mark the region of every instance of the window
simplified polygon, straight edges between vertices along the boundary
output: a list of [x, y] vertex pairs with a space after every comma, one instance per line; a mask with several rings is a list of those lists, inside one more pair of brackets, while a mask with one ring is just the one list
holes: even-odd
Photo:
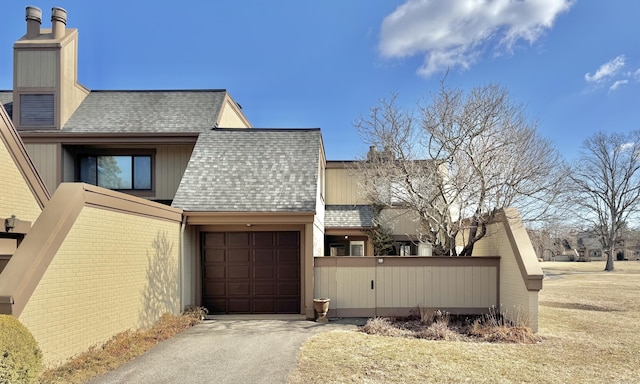
[[364, 256], [364, 241], [350, 241], [350, 256]]
[[152, 166], [151, 155], [90, 155], [79, 157], [79, 180], [86, 183], [95, 185], [106, 188], [118, 190], [152, 190]]
[[46, 127], [55, 125], [54, 118], [54, 94], [20, 94], [20, 126]]
[[399, 245], [399, 255], [402, 256], [411, 256], [411, 244], [409, 243], [404, 243]]

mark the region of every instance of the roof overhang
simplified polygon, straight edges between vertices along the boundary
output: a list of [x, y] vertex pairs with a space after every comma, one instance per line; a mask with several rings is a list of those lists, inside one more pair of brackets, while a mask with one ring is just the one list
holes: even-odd
[[58, 143], [74, 145], [127, 144], [195, 144], [200, 132], [156, 133], [92, 133], [86, 132], [82, 133], [52, 132], [38, 132], [20, 131], [19, 133], [23, 141], [27, 143]]
[[315, 211], [303, 212], [202, 212], [184, 211], [183, 214], [186, 219], [186, 224], [193, 225], [235, 225], [240, 224], [244, 225], [265, 224], [310, 224], [314, 222], [315, 215]]

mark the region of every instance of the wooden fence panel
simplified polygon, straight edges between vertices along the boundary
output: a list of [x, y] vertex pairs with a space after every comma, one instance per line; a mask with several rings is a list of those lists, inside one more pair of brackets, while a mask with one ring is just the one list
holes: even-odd
[[467, 257], [463, 258], [413, 257], [315, 257], [314, 277], [315, 297], [327, 297], [331, 299], [330, 316], [366, 316], [407, 315], [412, 310], [419, 306], [441, 309], [452, 313], [463, 314], [486, 313], [491, 306], [499, 304], [499, 257]]

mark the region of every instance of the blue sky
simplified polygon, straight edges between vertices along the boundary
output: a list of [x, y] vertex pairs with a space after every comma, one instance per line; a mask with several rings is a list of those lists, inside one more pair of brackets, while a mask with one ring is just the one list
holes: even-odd
[[571, 161], [584, 139], [596, 131], [627, 131], [640, 128], [640, 22], [640, 2], [624, 0], [595, 1], [591, 0], [410, 0], [406, 1], [330, 0], [311, 2], [297, 0], [137, 1], [4, 1], [0, 26], [0, 89], [12, 89], [12, 44], [26, 32], [25, 5], [34, 5], [43, 9], [43, 27], [50, 27], [51, 6], [59, 6], [68, 10], [68, 27], [79, 29], [79, 82], [91, 89], [227, 89], [255, 127], [322, 128], [327, 157], [332, 160], [353, 159], [366, 151], [352, 123], [381, 99], [397, 93], [400, 104], [409, 107], [434, 92], [448, 67], [447, 84], [467, 89], [493, 82], [507, 87], [516, 101], [524, 105], [530, 119], [538, 121], [541, 134], [551, 140]]

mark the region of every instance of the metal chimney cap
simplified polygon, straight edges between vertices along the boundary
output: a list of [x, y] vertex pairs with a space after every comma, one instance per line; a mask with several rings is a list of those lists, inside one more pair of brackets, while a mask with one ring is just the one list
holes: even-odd
[[42, 11], [40, 8], [33, 6], [27, 6], [26, 9], [26, 19], [27, 21], [31, 20], [36, 21], [41, 24]]
[[67, 12], [64, 8], [58, 7], [53, 7], [52, 10], [52, 15], [51, 17], [52, 21], [58, 21], [64, 23], [66, 26], [67, 18]]

